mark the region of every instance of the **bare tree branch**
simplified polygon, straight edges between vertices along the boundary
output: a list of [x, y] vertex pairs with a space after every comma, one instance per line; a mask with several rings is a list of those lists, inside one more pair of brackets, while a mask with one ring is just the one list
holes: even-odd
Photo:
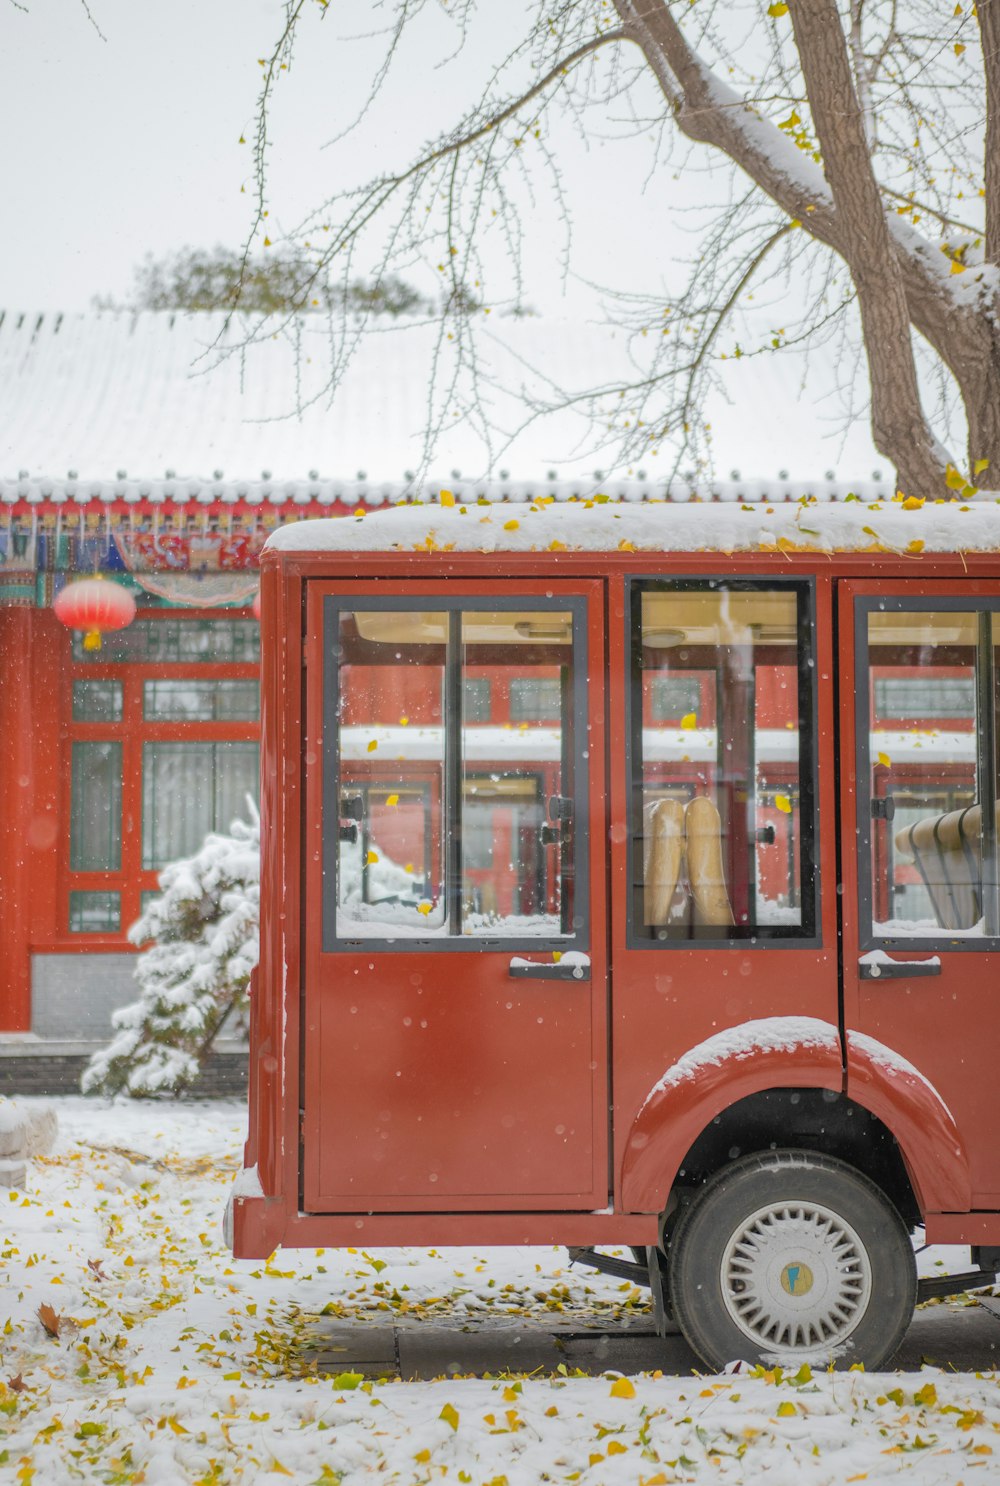
[[[536, 203], [555, 204], [565, 229], [561, 256], [567, 264], [572, 234], [552, 140], [541, 127], [557, 103], [570, 127], [585, 139], [596, 107], [620, 139], [652, 140], [649, 189], [669, 151], [672, 171], [721, 173], [702, 145], [725, 157], [749, 187], [717, 191], [715, 219], [700, 204], [689, 209], [694, 247], [680, 287], [676, 254], [665, 265], [662, 295], [614, 294], [617, 324], [633, 324], [635, 369], [617, 411], [606, 406], [609, 388], [594, 389], [595, 434], [618, 438], [623, 459], [653, 452], [670, 431], [671, 447], [703, 458], [710, 442], [697, 413], [722, 359], [803, 342], [826, 346], [849, 383], [859, 320], [870, 368], [874, 436], [907, 487], [928, 495], [940, 488], [946, 462], [920, 406], [911, 330], [916, 330], [946, 405], [957, 386], [968, 425], [968, 462], [1000, 469], [1000, 317], [996, 304], [1000, 276], [998, 0], [981, 0], [978, 48], [965, 45], [976, 20], [964, 10], [942, 17], [933, 0], [842, 1], [795, 0], [765, 16], [756, 0], [701, 0], [696, 8], [671, 0], [537, 0], [521, 38], [487, 73], [481, 103], [396, 169], [326, 197], [292, 235], [308, 258], [321, 303], [332, 302], [323, 287], [376, 256], [379, 276], [420, 263], [442, 276], [444, 308], [428, 392], [428, 443], [457, 411], [473, 423], [494, 455], [490, 373], [476, 349], [482, 317], [453, 318], [452, 307], [499, 276], [489, 234], [507, 244], [499, 275], [520, 290], [520, 255], [534, 225]], [[255, 234], [262, 234], [268, 210], [268, 104], [309, 0], [285, 0], [283, 31], [265, 68], [255, 148]], [[386, 0], [386, 47], [368, 99], [377, 95], [424, 0]], [[366, 326], [341, 326], [334, 377], [346, 366]], [[449, 6], [461, 43], [476, 8], [472, 0]], [[294, 343], [295, 327], [288, 321], [278, 329]], [[986, 115], [985, 141], [975, 122]]]

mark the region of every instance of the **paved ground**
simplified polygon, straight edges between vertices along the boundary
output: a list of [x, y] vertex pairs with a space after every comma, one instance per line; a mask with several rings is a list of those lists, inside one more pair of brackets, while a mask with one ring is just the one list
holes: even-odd
[[[368, 1377], [435, 1378], [440, 1376], [499, 1374], [507, 1371], [553, 1373], [561, 1366], [593, 1375], [612, 1369], [627, 1373], [657, 1369], [676, 1375], [687, 1375], [697, 1368], [696, 1358], [679, 1335], [657, 1338], [648, 1320], [637, 1316], [613, 1330], [588, 1326], [586, 1314], [534, 1321], [498, 1315], [480, 1323], [449, 1327], [417, 1321], [377, 1325], [317, 1317], [308, 1346], [322, 1373], [358, 1372]], [[1000, 1300], [987, 1297], [972, 1305], [968, 1301], [933, 1304], [919, 1309], [892, 1366], [911, 1372], [926, 1362], [955, 1371], [987, 1371], [1000, 1366]]]

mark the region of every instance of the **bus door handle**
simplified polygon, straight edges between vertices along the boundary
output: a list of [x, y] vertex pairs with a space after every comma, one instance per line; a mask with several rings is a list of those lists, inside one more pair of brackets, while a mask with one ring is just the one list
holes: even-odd
[[542, 979], [576, 981], [589, 981], [591, 977], [589, 959], [584, 956], [567, 956], [558, 961], [537, 962], [516, 955], [510, 961], [508, 974], [513, 978]]
[[935, 976], [941, 974], [941, 960], [937, 955], [920, 961], [906, 960], [894, 960], [878, 951], [872, 955], [863, 957], [859, 962], [859, 975], [862, 980], [898, 979], [917, 977]]

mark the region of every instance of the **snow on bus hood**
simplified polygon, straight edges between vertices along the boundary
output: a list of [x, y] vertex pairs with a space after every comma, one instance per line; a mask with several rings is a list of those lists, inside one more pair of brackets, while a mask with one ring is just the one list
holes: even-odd
[[922, 551], [1000, 551], [1000, 499], [984, 494], [972, 500], [926, 500], [898, 495], [886, 501], [865, 502], [857, 498], [826, 505], [813, 500], [778, 504], [630, 502], [610, 502], [599, 497], [561, 502], [544, 497], [527, 504], [447, 504], [448, 492], [441, 492], [445, 503], [409, 504], [373, 514], [299, 521], [283, 525], [268, 538], [267, 549], [286, 551], [648, 551], [879, 551], [915, 555]]

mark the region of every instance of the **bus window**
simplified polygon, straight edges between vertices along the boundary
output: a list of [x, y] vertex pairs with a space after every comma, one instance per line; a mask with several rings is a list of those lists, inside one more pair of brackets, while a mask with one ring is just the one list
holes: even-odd
[[448, 615], [443, 612], [377, 609], [340, 611], [336, 676], [338, 695], [338, 806], [337, 932], [355, 937], [378, 938], [443, 930], [444, 924], [442, 805], [444, 785], [444, 733], [442, 724], [445, 672], [443, 638], [447, 633]]
[[463, 714], [461, 729], [462, 798], [460, 823], [462, 933], [467, 936], [518, 935], [532, 938], [559, 935], [570, 908], [572, 873], [570, 855], [573, 831], [572, 757], [565, 749], [572, 736], [573, 657], [573, 613], [567, 610], [518, 612], [500, 610], [461, 613], [462, 677], [488, 667], [502, 722], [481, 724]]
[[574, 894], [579, 856], [575, 790], [583, 784], [585, 675], [574, 659], [582, 640], [582, 612], [572, 600], [556, 608], [525, 609], [516, 604], [459, 602], [438, 608], [336, 605], [336, 641], [327, 675], [336, 805], [327, 815], [327, 831], [337, 829], [336, 870], [335, 940], [515, 939], [562, 942], [581, 927], [575, 917]]
[[876, 938], [977, 938], [997, 936], [995, 833], [990, 826], [995, 809], [995, 669], [998, 616], [958, 607], [933, 611], [908, 607], [904, 601], [883, 600], [867, 612], [869, 848], [871, 930]]
[[632, 605], [632, 723], [634, 867], [633, 930], [640, 942], [812, 937], [816, 924], [813, 852], [813, 681], [809, 584], [794, 582], [768, 587], [748, 582], [696, 581], [634, 583]]

